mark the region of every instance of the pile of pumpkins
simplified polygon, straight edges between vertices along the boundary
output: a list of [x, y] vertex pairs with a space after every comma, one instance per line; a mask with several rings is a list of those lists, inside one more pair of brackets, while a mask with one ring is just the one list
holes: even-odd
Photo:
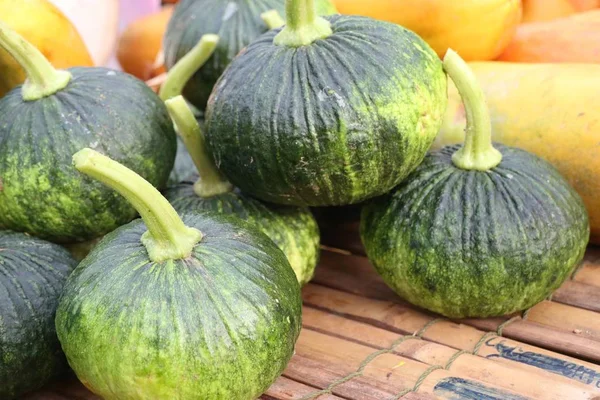
[[[56, 70], [36, 48], [0, 22], [0, 44], [27, 72], [27, 80], [0, 99], [0, 284], [0, 397], [11, 399], [39, 387], [60, 374], [67, 363], [88, 388], [105, 399], [255, 399], [283, 372], [292, 355], [301, 327], [301, 286], [311, 280], [318, 261], [319, 231], [309, 207], [363, 204], [361, 234], [369, 259], [390, 287], [411, 303], [452, 318], [506, 315], [533, 306], [557, 289], [582, 259], [590, 236], [588, 214], [580, 198], [553, 166], [526, 151], [492, 143], [492, 126], [483, 93], [468, 65], [451, 49], [442, 60], [422, 38], [403, 27], [365, 17], [338, 15], [328, 0], [233, 2], [182, 0], [176, 8], [164, 41], [169, 75], [158, 96], [143, 82], [125, 73], [92, 66]], [[468, 118], [464, 144], [429, 153], [447, 109], [448, 77], [457, 86]], [[221, 11], [222, 19], [201, 20], [212, 7]], [[64, 247], [81, 256], [79, 263]]]

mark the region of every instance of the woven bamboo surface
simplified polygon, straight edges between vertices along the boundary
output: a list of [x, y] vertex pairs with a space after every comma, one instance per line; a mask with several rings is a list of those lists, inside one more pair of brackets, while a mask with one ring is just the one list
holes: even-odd
[[[537, 399], [568, 400], [589, 399], [600, 400], [600, 260], [600, 248], [591, 247], [580, 270], [547, 301], [540, 303], [524, 314], [492, 319], [451, 321], [418, 309], [402, 301], [378, 277], [365, 257], [357, 232], [357, 222], [336, 222], [328, 219], [322, 229], [324, 248], [315, 279], [303, 289], [304, 306], [303, 329], [293, 358], [283, 375], [261, 399], [268, 400], [397, 400], [427, 400], [434, 399], [457, 400], [514, 400]], [[72, 378], [29, 396], [27, 400], [97, 399]]]

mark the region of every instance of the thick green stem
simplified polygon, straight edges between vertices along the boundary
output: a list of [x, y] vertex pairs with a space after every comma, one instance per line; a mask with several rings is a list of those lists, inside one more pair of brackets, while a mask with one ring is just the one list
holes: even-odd
[[331, 25], [327, 20], [317, 15], [314, 0], [286, 0], [286, 25], [280, 33], [275, 37], [274, 42], [276, 45], [280, 45], [292, 47], [298, 47], [308, 45], [320, 39], [324, 39], [332, 34]]
[[278, 11], [273, 9], [273, 10], [268, 11], [261, 14], [261, 18], [270, 30], [279, 28], [285, 25], [285, 21], [278, 12]]
[[154, 186], [133, 171], [113, 160], [93, 150], [86, 148], [76, 153], [73, 157], [73, 164], [80, 171], [112, 188], [126, 198], [140, 214], [148, 229], [142, 236], [141, 240], [148, 252], [150, 259], [155, 262], [185, 258], [190, 255], [194, 247], [202, 238], [202, 233], [194, 228], [187, 227], [173, 208]]
[[164, 101], [177, 96], [181, 94], [185, 86], [189, 80], [208, 60], [214, 52], [219, 40], [219, 36], [214, 34], [207, 34], [202, 36], [199, 42], [182, 58], [169, 71], [166, 80], [161, 86], [159, 93], [160, 98]]
[[464, 144], [452, 157], [453, 163], [461, 169], [487, 171], [499, 165], [502, 159], [501, 153], [493, 147], [491, 132], [491, 122], [484, 94], [473, 73], [465, 61], [453, 50], [449, 49], [444, 57], [443, 64], [445, 70], [456, 86], [462, 98], [465, 107], [467, 124]]
[[170, 115], [176, 126], [179, 134], [192, 158], [201, 178], [194, 184], [194, 189], [197, 195], [204, 198], [210, 197], [231, 191], [233, 187], [217, 168], [213, 161], [206, 147], [204, 136], [198, 123], [195, 118], [193, 113], [182, 96], [178, 96], [165, 102]]
[[26, 72], [27, 78], [21, 89], [23, 101], [34, 101], [52, 95], [65, 88], [71, 80], [72, 76], [68, 71], [56, 70], [38, 49], [9, 27], [4, 23], [0, 22], [0, 46], [10, 54]]

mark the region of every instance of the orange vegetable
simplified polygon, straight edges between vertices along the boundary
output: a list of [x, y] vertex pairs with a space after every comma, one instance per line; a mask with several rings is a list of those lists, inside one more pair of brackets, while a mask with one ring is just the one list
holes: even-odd
[[498, 59], [503, 61], [538, 63], [564, 62], [579, 63], [600, 63], [600, 10], [594, 10], [551, 21], [522, 24], [518, 29], [513, 41]]
[[450, 47], [459, 53], [461, 57], [467, 60], [488, 60], [496, 58], [509, 43], [521, 18], [521, 0], [368, 0], [335, 0], [334, 4], [341, 14], [363, 15], [399, 24], [415, 32], [428, 42], [441, 58]]
[[576, 10], [580, 12], [582, 11], [586, 11], [598, 8], [600, 8], [600, 0], [569, 0], [571, 4], [575, 7]]
[[[0, 20], [14, 30], [39, 49], [50, 62], [57, 68], [63, 69], [75, 66], [94, 66], [93, 62], [87, 49], [78, 32], [73, 25], [56, 7], [46, 0], [0, 0]], [[5, 51], [0, 48], [0, 97], [16, 86], [23, 83], [26, 77], [24, 72], [15, 60]]]
[[162, 46], [162, 41], [165, 30], [173, 11], [173, 6], [166, 5], [157, 13], [145, 17], [131, 23], [123, 33], [119, 41], [117, 52], [117, 58], [123, 69], [127, 72], [143, 80], [149, 79], [165, 71], [163, 63], [157, 60], [160, 54]]
[[577, 11], [574, 5], [568, 0], [523, 0], [523, 17], [522, 21], [525, 23], [551, 20], [575, 14]]

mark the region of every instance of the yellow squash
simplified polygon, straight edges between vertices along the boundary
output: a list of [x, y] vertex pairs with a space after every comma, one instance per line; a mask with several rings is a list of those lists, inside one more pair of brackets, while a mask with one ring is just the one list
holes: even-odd
[[[526, 149], [549, 161], [563, 174], [582, 197], [589, 212], [592, 232], [592, 242], [600, 245], [600, 108], [597, 103], [600, 90], [600, 64], [534, 64], [486, 62], [470, 64], [485, 92], [491, 116], [494, 141]], [[445, 121], [434, 145], [434, 149], [450, 144], [463, 143], [465, 123], [465, 113], [456, 88], [449, 82], [449, 103]]]
[[515, 32], [516, 26], [521, 22], [522, 8], [521, 0], [367, 0], [335, 0], [334, 4], [341, 14], [362, 15], [399, 24], [417, 33], [443, 58], [449, 47], [458, 52], [464, 60], [494, 60], [507, 46]]
[[[83, 41], [75, 27], [56, 7], [46, 0], [0, 0], [0, 20], [23, 36], [40, 50], [56, 68], [62, 69], [74, 66], [93, 66], [93, 62]], [[24, 82], [25, 78], [25, 73], [12, 57], [0, 48], [0, 97], [14, 87]]]

